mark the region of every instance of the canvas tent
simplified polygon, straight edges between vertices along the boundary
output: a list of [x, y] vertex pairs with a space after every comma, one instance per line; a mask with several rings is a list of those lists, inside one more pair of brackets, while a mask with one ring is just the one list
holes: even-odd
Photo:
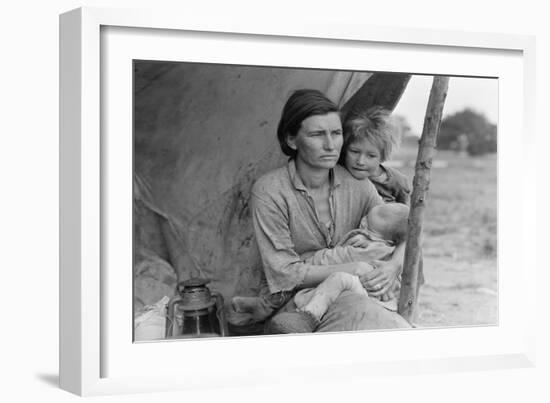
[[267, 291], [258, 253], [254, 242], [249, 207], [249, 192], [254, 180], [264, 173], [287, 162], [276, 139], [276, 129], [283, 105], [292, 91], [301, 88], [319, 89], [340, 106], [344, 114], [355, 108], [362, 109], [374, 105], [381, 105], [393, 110], [411, 77], [405, 74], [385, 73], [343, 72], [282, 68], [134, 61], [134, 310], [155, 302], [165, 295], [173, 295], [176, 282], [197, 276], [211, 278], [210, 288], [220, 292], [227, 301], [234, 295], [256, 295]]

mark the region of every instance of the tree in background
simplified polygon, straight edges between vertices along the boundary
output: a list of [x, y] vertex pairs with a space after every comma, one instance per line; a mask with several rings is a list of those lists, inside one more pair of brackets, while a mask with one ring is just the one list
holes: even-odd
[[446, 150], [465, 151], [470, 155], [480, 155], [497, 151], [497, 126], [489, 122], [484, 115], [468, 108], [462, 111], [446, 117], [442, 120], [439, 135], [437, 141], [437, 148]]
[[395, 115], [391, 115], [390, 119], [395, 128], [398, 132], [399, 138], [403, 138], [411, 135], [411, 127], [405, 116], [404, 116], [396, 114]]

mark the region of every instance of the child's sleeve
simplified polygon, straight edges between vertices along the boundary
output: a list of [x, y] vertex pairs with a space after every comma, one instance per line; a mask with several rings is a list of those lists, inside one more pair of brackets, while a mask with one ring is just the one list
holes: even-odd
[[410, 189], [402, 188], [400, 188], [396, 196], [396, 202], [408, 205], [410, 205]]
[[395, 192], [396, 192], [395, 196], [396, 202], [408, 205], [410, 205], [411, 188], [409, 182], [408, 178], [400, 172], [394, 170], [395, 184]]

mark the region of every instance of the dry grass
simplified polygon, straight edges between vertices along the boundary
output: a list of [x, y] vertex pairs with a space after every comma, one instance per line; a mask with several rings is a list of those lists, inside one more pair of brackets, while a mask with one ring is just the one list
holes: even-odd
[[[438, 151], [435, 160], [441, 163], [432, 168], [430, 189], [428, 194], [424, 227], [423, 253], [426, 282], [420, 293], [417, 324], [421, 326], [451, 326], [497, 324], [498, 307], [497, 282], [497, 191], [496, 154], [479, 157], [460, 156], [452, 152]], [[399, 169], [413, 180], [416, 151], [412, 146], [401, 150], [394, 160], [405, 164]]]

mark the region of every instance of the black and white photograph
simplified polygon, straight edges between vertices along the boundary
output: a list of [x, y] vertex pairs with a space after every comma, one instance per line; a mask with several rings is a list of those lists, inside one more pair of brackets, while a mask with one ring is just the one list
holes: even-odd
[[498, 78], [417, 74], [408, 72], [352, 71], [163, 61], [133, 60], [133, 305], [134, 341], [356, 331], [370, 331], [498, 325], [497, 208], [497, 186]]
[[356, 402], [466, 402], [549, 401], [550, 358], [547, 286], [550, 282], [546, 253], [549, 223], [547, 164], [550, 141], [545, 113], [550, 107], [550, 26], [544, 2], [417, 1], [357, 2], [214, 0], [208, 2], [160, 0], [41, 1], [6, 2], [2, 30], [2, 93], [3, 275], [2, 402], [77, 402], [88, 396], [95, 402]]

